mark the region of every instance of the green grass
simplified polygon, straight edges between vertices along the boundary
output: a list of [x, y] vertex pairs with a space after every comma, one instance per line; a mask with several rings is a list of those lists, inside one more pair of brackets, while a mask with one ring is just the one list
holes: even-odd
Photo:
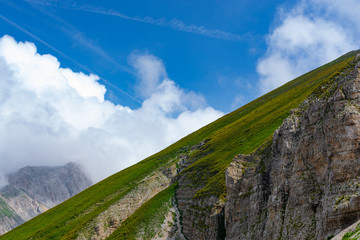
[[359, 224], [354, 231], [348, 232], [343, 236], [342, 240], [355, 240], [359, 239], [360, 235], [360, 224]]
[[77, 236], [77, 232], [95, 217], [109, 206], [118, 200], [136, 186], [140, 180], [141, 180], [168, 160], [159, 158], [159, 161], [145, 161], [124, 170], [119, 173], [112, 176], [77, 195], [76, 197], [71, 198], [62, 204], [57, 206], [17, 228], [13, 231], [5, 235], [1, 236], [1, 239], [27, 239], [31, 237], [38, 239], [73, 239]]
[[156, 232], [157, 228], [160, 229], [161, 225], [165, 219], [165, 216], [168, 212], [171, 206], [171, 199], [175, 193], [175, 185], [173, 185], [159, 193], [143, 205], [130, 216], [108, 239], [129, 239], [127, 240], [136, 239], [139, 232], [143, 232], [142, 239], [151, 239], [156, 236]]
[[224, 199], [226, 194], [224, 171], [236, 154], [243, 153], [250, 153], [262, 144], [275, 130], [289, 114], [290, 110], [297, 107], [310, 93], [335, 73], [345, 66], [357, 53], [352, 52], [334, 61], [308, 73], [257, 99], [235, 111], [226, 115], [214, 122], [189, 135], [160, 152], [106, 179], [59, 205], [18, 227], [12, 231], [0, 237], [0, 239], [75, 239], [79, 231], [96, 216], [137, 186], [139, 182], [146, 176], [168, 164], [180, 153], [183, 147], [190, 147], [205, 139], [209, 140], [200, 151], [194, 151], [194, 155], [200, 158], [182, 173], [191, 179], [192, 184], [202, 188], [195, 196], [200, 198], [213, 195]]

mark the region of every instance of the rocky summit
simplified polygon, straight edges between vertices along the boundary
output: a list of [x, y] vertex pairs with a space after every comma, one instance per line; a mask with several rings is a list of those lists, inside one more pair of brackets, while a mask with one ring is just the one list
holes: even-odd
[[[353, 51], [288, 83], [193, 133], [158, 153], [100, 182], [4, 235], [0, 239], [165, 239], [169, 240], [186, 239], [225, 239], [230, 240], [247, 239], [321, 239], [358, 239], [360, 234], [360, 51]], [[10, 177], [9, 181], [12, 186], [4, 189], [8, 195], [16, 196], [25, 191], [24, 199], [37, 195], [40, 200], [29, 203], [28, 215], [41, 212], [48, 207], [71, 195], [77, 188], [72, 184], [80, 179], [63, 186], [60, 180], [51, 180], [43, 186], [37, 186], [39, 177]], [[14, 215], [11, 209], [2, 208], [2, 214], [15, 220], [21, 215]], [[24, 176], [36, 170], [22, 169]], [[54, 186], [62, 192], [51, 191]], [[36, 169], [38, 176], [44, 169]], [[1, 197], [5, 203], [6, 197]]]
[[69, 163], [64, 166], [54, 167], [25, 167], [8, 176], [8, 185], [0, 190], [0, 234], [4, 233], [40, 214], [71, 197], [92, 185], [91, 181], [87, 177], [78, 165], [73, 163]]

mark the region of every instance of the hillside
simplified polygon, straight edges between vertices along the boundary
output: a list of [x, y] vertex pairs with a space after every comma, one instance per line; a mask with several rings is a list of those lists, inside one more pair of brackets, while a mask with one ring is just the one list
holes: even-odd
[[[228, 198], [234, 191], [229, 184], [229, 176], [227, 170], [227, 183], [225, 171], [233, 160], [239, 162], [239, 156], [256, 152], [255, 159], [270, 151], [275, 156], [272, 152], [274, 142], [273, 135], [287, 117], [296, 114], [291, 110], [299, 107], [309, 96], [315, 99], [327, 91], [336, 79], [355, 65], [354, 59], [357, 52], [351, 52], [336, 60], [306, 74], [261, 97], [191, 134], [160, 152], [106, 179], [4, 235], [0, 239], [136, 239], [166, 238], [173, 239], [223, 239], [229, 234], [229, 227], [235, 217], [229, 218], [227, 203], [237, 201]], [[237, 165], [232, 162], [234, 184], [249, 168], [261, 175], [249, 174], [249, 179], [256, 179], [269, 173], [270, 160], [266, 161], [251, 160]], [[245, 192], [235, 193], [249, 201], [253, 187], [248, 184], [249, 188]], [[283, 237], [283, 224], [269, 239], [276, 236]], [[274, 215], [286, 210], [286, 206], [273, 209]], [[248, 233], [252, 226], [244, 227], [245, 236], [252, 238]], [[280, 213], [280, 222], [284, 223], [287, 215]], [[262, 212], [268, 217], [263, 208], [259, 207], [253, 210]], [[233, 239], [237, 239], [238, 233], [232, 231]], [[253, 232], [258, 236], [262, 234], [261, 229]], [[244, 224], [239, 220], [238, 225]], [[257, 191], [261, 195], [265, 192]]]

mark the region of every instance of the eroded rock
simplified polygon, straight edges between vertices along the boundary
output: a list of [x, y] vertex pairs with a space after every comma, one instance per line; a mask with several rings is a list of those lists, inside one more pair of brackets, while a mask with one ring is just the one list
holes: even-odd
[[241, 155], [236, 157], [226, 172], [226, 181], [228, 194], [225, 209], [227, 239], [323, 239], [336, 234], [359, 219], [360, 213], [360, 92], [359, 66], [354, 65], [334, 79], [332, 83], [324, 86], [320, 95], [312, 96], [288, 117], [274, 134], [272, 142], [265, 150], [256, 152], [247, 156]]

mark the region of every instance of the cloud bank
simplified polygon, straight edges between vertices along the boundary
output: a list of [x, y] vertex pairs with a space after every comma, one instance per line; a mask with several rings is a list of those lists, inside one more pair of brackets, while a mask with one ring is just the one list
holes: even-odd
[[161, 60], [151, 55], [131, 55], [130, 63], [138, 73], [139, 91], [143, 91], [144, 100], [140, 109], [132, 109], [126, 106], [116, 105], [104, 98], [106, 88], [98, 82], [99, 77], [93, 74], [88, 75], [65, 68], [61, 68], [59, 63], [55, 56], [38, 54], [36, 47], [33, 43], [25, 42], [16, 42], [11, 36], [5, 36], [0, 39], [0, 180], [5, 175], [22, 167], [30, 165], [60, 165], [72, 161], [79, 162], [84, 166], [94, 181], [98, 181], [126, 167], [131, 165], [160, 150], [186, 135], [220, 117], [223, 113], [207, 106], [203, 97], [192, 92], [186, 92], [167, 76], [165, 68]]
[[356, 13], [360, 8], [360, 2], [356, 0], [346, 0], [347, 4], [343, 1], [335, 0], [328, 1], [322, 0], [307, 0], [299, 1], [291, 10], [283, 8], [279, 10], [279, 23], [270, 33], [267, 40], [267, 52], [265, 56], [258, 61], [257, 70], [260, 76], [259, 84], [261, 93], [265, 93], [276, 88], [300, 75], [332, 60], [349, 51], [359, 48], [359, 44], [355, 40], [360, 34], [360, 29], [354, 23], [359, 24], [360, 16]]

